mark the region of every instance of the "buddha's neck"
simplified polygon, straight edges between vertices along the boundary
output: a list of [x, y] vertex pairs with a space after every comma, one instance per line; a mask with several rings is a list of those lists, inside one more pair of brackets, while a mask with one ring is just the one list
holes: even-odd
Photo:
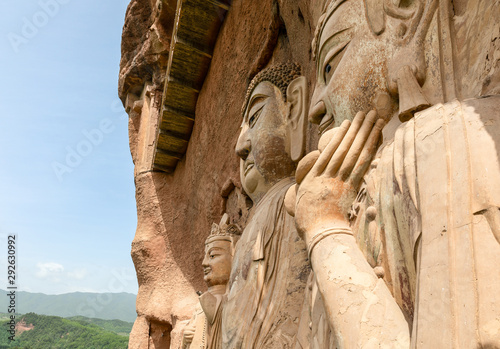
[[208, 287], [208, 292], [209, 292], [213, 295], [221, 295], [226, 293], [226, 285], [216, 285]]

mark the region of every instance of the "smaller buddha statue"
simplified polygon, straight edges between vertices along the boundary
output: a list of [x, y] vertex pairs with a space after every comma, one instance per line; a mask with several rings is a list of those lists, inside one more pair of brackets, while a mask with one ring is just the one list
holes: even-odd
[[205, 242], [205, 256], [202, 263], [204, 274], [204, 280], [209, 290], [199, 296], [200, 303], [196, 308], [192, 317], [184, 329], [181, 349], [218, 349], [222, 348], [221, 325], [223, 304], [231, 271], [231, 266], [234, 253], [234, 247], [241, 234], [241, 230], [239, 226], [235, 224], [229, 224], [229, 216], [224, 214], [219, 224], [213, 223], [211, 232]]

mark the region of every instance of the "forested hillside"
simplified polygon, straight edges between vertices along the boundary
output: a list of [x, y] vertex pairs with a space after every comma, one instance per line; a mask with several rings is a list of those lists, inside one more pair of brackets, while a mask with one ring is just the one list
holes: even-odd
[[[9, 341], [8, 320], [2, 320], [0, 323], [0, 349], [65, 349], [69, 348], [76, 349], [123, 349], [127, 348], [128, 342], [128, 334], [131, 324], [118, 321], [108, 321], [97, 319], [90, 319], [81, 317], [74, 319], [65, 319], [60, 317], [52, 316], [39, 315], [32, 313], [16, 316], [17, 325], [16, 330], [15, 341]], [[125, 335], [121, 335], [102, 328], [112, 328], [116, 331], [120, 331]]]

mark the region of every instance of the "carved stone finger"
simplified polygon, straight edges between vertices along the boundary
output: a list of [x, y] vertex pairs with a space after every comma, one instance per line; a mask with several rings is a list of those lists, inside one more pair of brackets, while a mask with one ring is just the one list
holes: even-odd
[[352, 144], [365, 118], [365, 114], [362, 112], [358, 112], [352, 122], [350, 127], [342, 141], [331, 158], [324, 172], [325, 175], [329, 177], [333, 177], [335, 176]]
[[317, 176], [322, 173], [325, 168], [331, 159], [332, 155], [334, 154], [342, 140], [350, 128], [351, 122], [348, 120], [344, 120], [340, 126], [335, 133], [333, 137], [329, 143], [326, 147], [321, 153], [321, 154], [313, 167], [310, 172], [312, 176]]
[[377, 113], [373, 110], [367, 114], [359, 131], [356, 136], [356, 137], [343, 161], [341, 166], [339, 170], [339, 176], [342, 180], [346, 180], [350, 176], [353, 169], [361, 153], [366, 142], [370, 135], [377, 118]]
[[320, 151], [319, 150], [315, 150], [306, 155], [305, 157], [301, 159], [297, 167], [296, 173], [295, 178], [296, 176], [296, 184], [300, 184], [306, 175], [307, 175], [318, 159], [320, 155]]
[[367, 169], [376, 153], [379, 142], [385, 122], [383, 119], [378, 119], [375, 124], [371, 132], [369, 137], [366, 142], [355, 166], [351, 176], [351, 182], [354, 188], [358, 189], [360, 183]]
[[318, 144], [318, 149], [320, 153], [324, 152], [325, 149], [330, 142], [333, 138], [336, 132], [338, 131], [338, 127], [334, 128], [333, 128], [325, 132], [320, 138]]

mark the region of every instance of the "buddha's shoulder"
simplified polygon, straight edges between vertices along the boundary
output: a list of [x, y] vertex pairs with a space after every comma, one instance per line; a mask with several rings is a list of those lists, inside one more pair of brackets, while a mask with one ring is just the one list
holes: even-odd
[[[500, 95], [489, 95], [476, 98], [465, 99], [461, 101], [455, 100], [445, 103], [438, 103], [420, 112], [416, 113], [414, 118], [409, 122], [402, 125], [404, 127], [413, 122], [415, 124], [415, 128], [422, 131], [426, 129], [432, 130], [434, 125], [440, 127], [445, 124], [462, 121], [470, 122], [475, 120], [484, 122], [487, 125], [500, 122], [498, 116], [500, 112]], [[469, 125], [463, 125], [466, 127]]]
[[415, 114], [413, 118], [399, 126], [396, 131], [394, 138], [385, 144], [389, 148], [414, 145], [414, 141], [418, 143], [423, 141], [428, 143], [430, 139], [442, 137], [442, 132], [449, 134], [452, 141], [457, 141], [462, 138], [466, 133], [472, 136], [486, 132], [499, 141], [500, 141], [500, 95], [490, 95], [461, 100], [455, 100], [445, 103], [439, 103]]

